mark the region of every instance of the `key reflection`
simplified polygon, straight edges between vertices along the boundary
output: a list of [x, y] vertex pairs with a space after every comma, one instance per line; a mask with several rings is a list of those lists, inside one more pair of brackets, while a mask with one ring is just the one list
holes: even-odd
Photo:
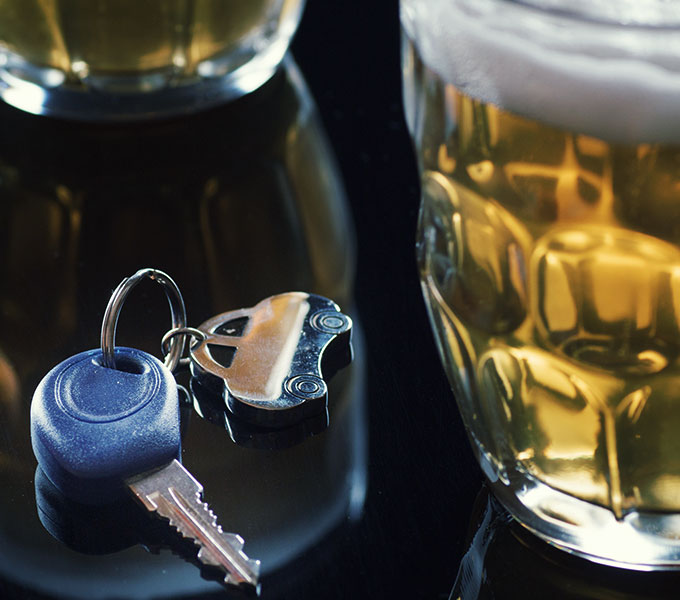
[[[108, 554], [128, 548], [148, 538], [144, 530], [154, 524], [153, 520], [147, 519], [142, 508], [135, 503], [131, 496], [103, 506], [97, 506], [81, 504], [67, 498], [47, 477], [38, 465], [35, 474], [36, 507], [40, 521], [46, 530], [56, 539], [75, 551], [87, 554]], [[159, 543], [157, 536], [153, 542]]]
[[[315, 435], [319, 434], [327, 428], [330, 422], [328, 408], [321, 412], [287, 427], [275, 428], [257, 426], [240, 419], [228, 410], [221, 395], [217, 395], [214, 390], [208, 388], [195, 379], [191, 379], [190, 386], [193, 406], [196, 412], [206, 420], [227, 431], [233, 442], [246, 448], [266, 450], [280, 450], [292, 447]], [[333, 399], [329, 399], [329, 404], [333, 407]]]
[[[197, 568], [205, 579], [220, 582], [224, 580], [224, 572], [215, 567], [204, 567], [197, 558], [198, 549], [195, 544], [157, 519], [149, 519], [147, 512], [128, 495], [106, 505], [93, 506], [79, 503], [65, 496], [47, 477], [39, 465], [35, 473], [36, 508], [43, 527], [56, 539], [70, 549], [83, 554], [100, 555], [115, 553], [139, 544], [155, 555], [166, 549]], [[243, 597], [257, 595], [235, 587], [229, 587], [230, 593], [237, 593]]]
[[491, 600], [496, 598], [505, 600], [522, 599], [553, 598], [557, 600], [669, 600], [677, 598], [680, 584], [680, 572], [637, 572], [599, 565], [565, 553], [546, 544], [524, 529], [510, 515], [484, 486], [476, 499], [464, 555], [449, 600]]
[[[355, 320], [355, 361], [329, 383], [330, 427], [309, 439], [257, 449], [236, 446], [226, 430], [194, 414], [184, 425], [183, 462], [205, 487], [205, 494], [224, 528], [244, 535], [250, 555], [262, 559], [265, 577], [319, 541], [326, 532], [361, 513], [366, 483], [366, 427], [363, 404], [363, 356], [357, 315], [352, 312], [353, 240], [343, 186], [312, 99], [290, 58], [279, 74], [257, 92], [223, 108], [179, 120], [125, 126], [83, 125], [34, 117], [0, 106], [0, 346], [0, 576], [25, 590], [75, 598], [124, 598], [177, 596], [219, 590], [216, 584], [202, 580], [196, 569], [166, 552], [152, 557], [139, 546], [105, 557], [75, 553], [53, 539], [40, 524], [34, 501], [35, 462], [29, 439], [29, 405], [34, 388], [49, 368], [71, 354], [97, 346], [102, 315], [113, 285], [140, 267], [152, 266], [170, 273], [183, 290], [190, 323], [195, 325], [220, 312], [252, 305], [268, 295], [299, 289], [331, 297]], [[166, 301], [158, 286], [143, 284], [129, 297], [119, 323], [117, 342], [159, 355], [161, 337], [170, 324]]]

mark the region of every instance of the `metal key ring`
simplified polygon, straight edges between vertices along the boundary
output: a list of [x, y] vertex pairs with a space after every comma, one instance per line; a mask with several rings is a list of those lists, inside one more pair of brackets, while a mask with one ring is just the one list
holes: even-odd
[[161, 341], [161, 345], [163, 356], [168, 356], [171, 347], [171, 343], [175, 337], [180, 336], [186, 341], [186, 337], [193, 337], [196, 342], [204, 341], [207, 337], [205, 333], [197, 328], [189, 327], [183, 327], [179, 328], [174, 328], [165, 333]]
[[[123, 304], [129, 292], [143, 279], [147, 277], [161, 284], [165, 292], [170, 307], [172, 323], [172, 329], [186, 328], [186, 312], [184, 302], [178, 287], [169, 275], [157, 269], [146, 268], [138, 271], [133, 275], [123, 280], [113, 292], [106, 309], [103, 319], [101, 331], [101, 349], [103, 357], [103, 366], [110, 368], [115, 368], [115, 337], [118, 318]], [[176, 367], [183, 353], [185, 340], [185, 336], [173, 337], [170, 343], [170, 348], [164, 361], [165, 366], [172, 372]]]

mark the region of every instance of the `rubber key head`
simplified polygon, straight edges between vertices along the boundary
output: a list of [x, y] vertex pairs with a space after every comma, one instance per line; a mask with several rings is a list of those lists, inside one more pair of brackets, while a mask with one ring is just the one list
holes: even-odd
[[123, 491], [126, 478], [166, 464], [180, 455], [179, 405], [177, 386], [172, 373], [156, 358], [137, 349], [116, 348], [116, 370], [101, 366], [101, 350], [92, 350], [72, 356], [52, 369], [40, 383], [34, 394], [31, 409], [31, 436], [34, 453], [46, 476], [66, 495], [78, 501], [88, 503], [103, 503], [116, 500]]

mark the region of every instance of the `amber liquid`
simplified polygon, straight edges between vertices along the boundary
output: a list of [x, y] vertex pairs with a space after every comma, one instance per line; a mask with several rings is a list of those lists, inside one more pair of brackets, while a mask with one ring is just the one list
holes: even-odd
[[622, 145], [564, 130], [513, 114], [465, 96], [425, 67], [412, 49], [411, 96], [406, 102], [422, 174], [423, 201], [420, 218], [418, 250], [423, 286], [439, 347], [469, 432], [480, 450], [504, 481], [513, 470], [577, 498], [607, 507], [619, 518], [631, 510], [680, 511], [680, 146], [648, 144]]
[[59, 69], [72, 81], [95, 75], [137, 74], [141, 72], [170, 71], [180, 75], [194, 73], [202, 62], [236, 50], [252, 36], [267, 37], [299, 4], [299, 0], [0, 0], [0, 46], [34, 65]]

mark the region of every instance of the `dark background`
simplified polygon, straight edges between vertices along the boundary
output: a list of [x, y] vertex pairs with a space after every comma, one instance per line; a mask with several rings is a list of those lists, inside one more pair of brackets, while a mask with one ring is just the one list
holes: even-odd
[[357, 233], [358, 253], [355, 295], [367, 341], [369, 433], [369, 483], [364, 517], [358, 525], [341, 530], [301, 562], [309, 576], [301, 578], [295, 566], [280, 575], [291, 587], [288, 597], [351, 598], [449, 598], [463, 549], [472, 503], [482, 484], [435, 349], [420, 290], [415, 255], [415, 234], [420, 197], [416, 162], [404, 120], [401, 93], [400, 34], [397, 2], [323, 2], [310, 0], [291, 49], [316, 99], [330, 140], [339, 161]]
[[[397, 2], [322, 2], [310, 0], [293, 45], [293, 53], [317, 101], [329, 137], [339, 160], [356, 226], [359, 250], [355, 293], [368, 343], [369, 481], [365, 517], [356, 528], [338, 533], [336, 542], [310, 554], [309, 561], [316, 564], [305, 583], [298, 582], [293, 589], [326, 598], [449, 598], [462, 554], [473, 501], [483, 481], [469, 449], [448, 383], [440, 366], [420, 292], [414, 248], [419, 196], [416, 162], [404, 120], [401, 91], [400, 34]], [[288, 577], [297, 578], [293, 568]]]
[[[367, 494], [361, 518], [338, 523], [323, 539], [285, 566], [263, 578], [262, 599], [445, 599], [480, 600], [526, 598], [617, 600], [675, 598], [680, 585], [677, 576], [633, 574], [572, 559], [516, 532], [499, 506], [489, 504], [482, 490], [482, 475], [473, 457], [433, 342], [419, 284], [414, 248], [420, 191], [416, 163], [402, 113], [398, 2], [382, 0], [309, 0], [291, 50], [316, 102], [342, 177], [358, 243], [354, 290], [355, 312], [364, 340], [361, 358], [367, 370], [365, 404], [368, 420]], [[186, 125], [180, 120], [148, 126], [143, 134], [150, 151], [137, 163], [124, 153], [135, 128], [101, 128], [55, 122], [51, 124], [4, 107], [0, 112], [4, 128], [0, 136], [0, 158], [18, 166], [18, 172], [49, 190], [51, 171], [72, 176], [74, 188], [106, 199], [105, 183], [121, 171], [132, 181], [139, 177], [152, 193], [167, 180], [179, 185], [159, 195], [170, 211], [182, 206], [204, 173], [221, 172], [225, 154], [235, 161], [238, 153], [224, 149], [248, 136], [226, 110], [209, 111]], [[150, 241], [101, 258], [103, 274], [85, 270], [85, 265], [98, 263], [90, 257], [77, 265], [82, 279], [91, 278], [92, 285], [80, 293], [78, 336], [89, 339], [93, 322], [101, 318], [102, 300], [120, 276], [132, 274], [141, 256], [151, 264], [190, 279], [192, 264], [186, 265], [149, 231]], [[197, 162], [185, 175], [174, 177], [173, 148], [162, 149], [174, 130], [201, 149], [189, 148], [185, 160]], [[9, 507], [25, 501], [27, 514], [36, 522], [32, 480], [3, 493]], [[39, 599], [50, 598], [0, 578], [0, 598]], [[212, 315], [197, 286], [184, 287], [190, 313]], [[279, 84], [273, 83], [241, 107], [251, 117]], [[136, 322], [156, 335], [168, 317], [160, 310], [158, 320], [149, 311]], [[234, 242], [246, 264], [258, 264], [246, 235]], [[25, 419], [21, 452], [31, 475], [35, 465], [29, 450]], [[83, 347], [51, 348], [50, 365]], [[231, 268], [232, 282], [238, 287], [249, 275], [239, 262]], [[195, 126], [208, 131], [216, 118], [218, 133], [201, 138], [186, 133]], [[250, 155], [244, 153], [243, 163], [226, 172], [225, 180], [249, 169]], [[147, 192], [142, 190], [123, 207], [133, 215]], [[89, 204], [90, 220], [106, 220], [106, 208]], [[22, 201], [0, 186], [0, 201], [10, 206]], [[89, 229], [87, 244], [97, 249], [102, 227]], [[246, 203], [237, 209], [243, 219], [257, 220]], [[167, 209], [161, 204], [144, 207], [156, 218]], [[189, 240], [199, 230], [188, 220], [183, 235]], [[0, 440], [0, 450], [19, 447], [11, 437]], [[149, 578], [148, 598], [166, 598], [154, 590], [154, 578]], [[220, 591], [199, 598], [230, 598], [234, 594]], [[93, 154], [84, 145], [95, 139], [101, 144]], [[228, 482], [235, 494], [248, 482]], [[147, 555], [149, 571], [162, 578]], [[479, 522], [488, 524], [473, 541]], [[135, 332], [128, 329], [119, 334], [129, 340]], [[167, 232], [159, 231], [158, 238], [167, 244]], [[207, 495], [217, 493], [205, 480]], [[184, 460], [192, 461], [190, 442]], [[116, 274], [106, 272], [115, 259]], [[281, 115], [271, 115], [272, 124], [282, 120]], [[154, 223], [134, 224], [148, 230]], [[461, 561], [467, 553], [455, 588]], [[259, 143], [253, 133], [255, 154]]]

